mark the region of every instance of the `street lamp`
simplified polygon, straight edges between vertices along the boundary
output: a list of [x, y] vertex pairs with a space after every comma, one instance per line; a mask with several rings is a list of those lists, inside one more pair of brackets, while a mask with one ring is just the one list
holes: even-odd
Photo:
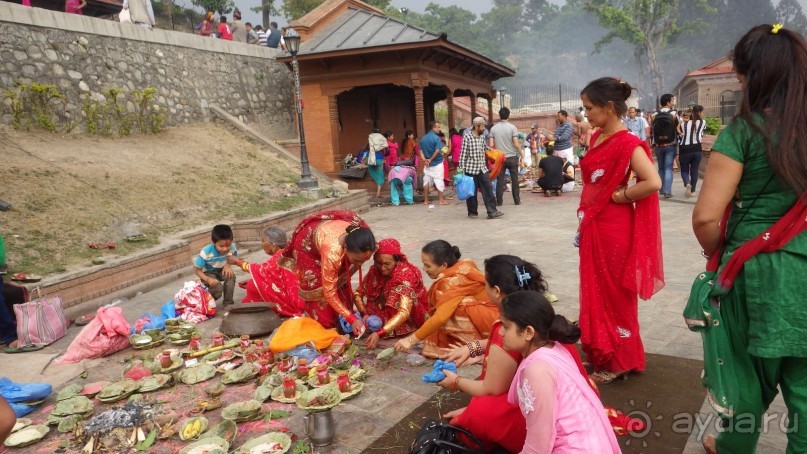
[[300, 85], [299, 68], [296, 56], [299, 51], [301, 39], [300, 35], [292, 28], [288, 28], [284, 37], [285, 44], [288, 51], [292, 57], [292, 67], [294, 75], [295, 91], [295, 101], [298, 119], [299, 134], [300, 140], [300, 156], [302, 169], [301, 178], [297, 184], [300, 189], [313, 189], [318, 187], [318, 181], [312, 178], [307, 153], [303, 121], [301, 90]]
[[505, 106], [505, 102], [506, 96], [505, 98], [506, 91], [507, 91], [505, 87], [501, 87], [498, 91], [499, 91], [500, 108], [507, 107]]

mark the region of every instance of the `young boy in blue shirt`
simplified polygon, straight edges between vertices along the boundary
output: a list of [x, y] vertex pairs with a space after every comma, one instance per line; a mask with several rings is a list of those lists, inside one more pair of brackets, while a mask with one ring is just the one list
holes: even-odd
[[233, 231], [229, 225], [217, 225], [212, 229], [211, 236], [212, 243], [205, 246], [193, 260], [196, 276], [206, 285], [214, 299], [218, 300], [223, 294], [223, 306], [234, 304], [235, 273], [227, 262], [227, 256], [237, 256], [237, 249], [233, 241]]

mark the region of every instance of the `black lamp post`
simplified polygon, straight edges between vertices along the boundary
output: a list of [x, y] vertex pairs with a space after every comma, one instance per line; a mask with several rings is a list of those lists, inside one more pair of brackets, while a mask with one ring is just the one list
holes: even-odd
[[501, 87], [498, 91], [499, 91], [500, 108], [506, 107], [506, 91], [507, 91], [505, 87]]
[[288, 28], [284, 37], [286, 47], [292, 58], [292, 67], [294, 75], [295, 89], [295, 100], [298, 119], [299, 134], [300, 140], [300, 155], [302, 170], [301, 178], [297, 184], [300, 189], [312, 189], [318, 187], [318, 181], [312, 178], [307, 153], [303, 121], [301, 91], [300, 85], [299, 68], [296, 56], [299, 51], [301, 39], [300, 35], [293, 28]]

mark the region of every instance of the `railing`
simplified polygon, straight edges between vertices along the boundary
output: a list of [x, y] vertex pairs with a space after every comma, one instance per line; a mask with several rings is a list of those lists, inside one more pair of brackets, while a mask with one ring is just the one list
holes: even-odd
[[579, 95], [580, 89], [566, 84], [544, 83], [542, 84], [521, 84], [499, 88], [500, 94], [493, 102], [494, 108], [498, 109], [501, 103], [510, 108], [511, 112], [515, 114], [524, 114], [546, 112], [556, 112], [564, 109], [572, 115], [577, 112], [582, 105]]

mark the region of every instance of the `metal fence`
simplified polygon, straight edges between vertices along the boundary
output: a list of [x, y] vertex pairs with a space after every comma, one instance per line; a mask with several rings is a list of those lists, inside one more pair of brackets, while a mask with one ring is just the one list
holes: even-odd
[[[556, 112], [560, 110], [565, 110], [572, 114], [576, 112], [582, 105], [579, 97], [580, 89], [566, 84], [544, 83], [542, 84], [521, 84], [503, 87], [499, 87], [500, 97], [503, 97], [504, 105], [510, 108], [511, 112], [517, 114], [523, 114], [543, 112]], [[501, 100], [497, 99], [494, 104], [498, 104]]]
[[719, 94], [707, 94], [703, 96], [704, 116], [714, 117], [718, 117], [724, 125], [728, 123], [738, 111], [740, 96], [739, 92], [727, 90]]

